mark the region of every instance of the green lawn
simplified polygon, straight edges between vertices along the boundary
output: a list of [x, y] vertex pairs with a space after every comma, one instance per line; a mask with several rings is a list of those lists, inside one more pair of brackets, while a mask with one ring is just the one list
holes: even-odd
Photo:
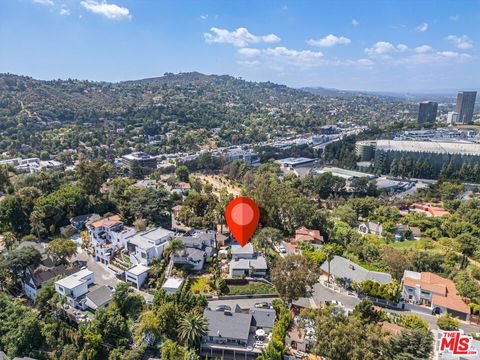
[[190, 278], [190, 283], [191, 283], [190, 287], [190, 291], [195, 294], [199, 294], [206, 295], [210, 294], [210, 291], [209, 280], [207, 277], [203, 276], [202, 277], [194, 278]]
[[397, 249], [403, 249], [413, 247], [415, 247], [418, 242], [417, 240], [406, 240], [402, 241], [397, 241], [390, 244], [389, 245]]
[[228, 295], [243, 295], [264, 294], [277, 294], [276, 289], [272, 286], [264, 283], [258, 282], [251, 282], [245, 285], [228, 285], [229, 290]]

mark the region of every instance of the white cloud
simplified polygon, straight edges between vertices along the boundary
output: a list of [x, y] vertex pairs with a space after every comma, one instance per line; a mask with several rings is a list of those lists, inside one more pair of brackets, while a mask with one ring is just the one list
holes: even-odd
[[468, 36], [464, 35], [462, 36], [450, 35], [445, 38], [445, 39], [451, 43], [456, 47], [459, 49], [468, 49], [473, 47], [473, 42]]
[[403, 44], [398, 44], [396, 47], [398, 51], [403, 52], [408, 51], [409, 49], [409, 47], [407, 45]]
[[33, 3], [47, 6], [53, 6], [54, 4], [53, 0], [32, 0]]
[[373, 57], [378, 56], [385, 57], [389, 57], [389, 53], [390, 54], [396, 51], [396, 49], [394, 45], [388, 42], [383, 41], [379, 41], [374, 44], [371, 48], [365, 48], [365, 52], [370, 56]]
[[331, 59], [325, 59], [323, 53], [318, 51], [302, 50], [291, 49], [284, 47], [276, 47], [267, 49], [245, 48], [238, 49], [237, 53], [245, 59], [237, 61], [238, 64], [246, 66], [255, 67], [262, 66], [277, 71], [284, 71], [290, 68], [304, 70], [320, 66], [356, 66], [362, 68], [372, 68], [375, 63], [369, 59], [349, 59], [345, 60]]
[[255, 57], [261, 55], [262, 51], [260, 49], [250, 48], [240, 48], [238, 51], [239, 54], [244, 56], [247, 57]]
[[454, 16], [450, 16], [449, 19], [453, 21], [457, 21], [461, 18], [460, 17], [459, 15], [452, 15]]
[[304, 60], [310, 60], [317, 59], [323, 57], [323, 52], [316, 52], [308, 50], [301, 50], [301, 51], [289, 49], [285, 47], [276, 47], [274, 48], [270, 48], [262, 50], [263, 53], [269, 56], [278, 57], [288, 58], [292, 58]]
[[424, 53], [432, 51], [434, 49], [431, 46], [427, 45], [420, 45], [422, 46], [415, 47], [414, 51], [417, 53]]
[[342, 36], [338, 37], [332, 34], [330, 34], [325, 37], [317, 40], [313, 39], [308, 40], [307, 43], [308, 44], [312, 46], [325, 47], [331, 47], [337, 45], [345, 45], [350, 43], [351, 41], [350, 39]]
[[374, 66], [375, 64], [372, 60], [364, 58], [360, 58], [362, 59], [352, 60], [347, 60], [346, 63], [347, 65], [351, 64], [352, 65], [356, 65], [362, 67], [370, 68]]
[[431, 51], [432, 52], [421, 53], [417, 53], [407, 57], [396, 60], [393, 64], [416, 64], [414, 65], [423, 64], [446, 64], [450, 63], [463, 62], [471, 60], [471, 56], [467, 54], [450, 51], [439, 51], [435, 52]]
[[322, 64], [323, 53], [307, 50], [299, 50], [289, 49], [285, 47], [276, 47], [272, 48], [261, 49], [247, 48], [242, 48], [238, 50], [238, 54], [250, 60], [248, 60], [237, 62], [244, 65], [259, 65], [261, 64], [275, 70], [282, 70], [287, 66], [291, 66], [303, 69], [305, 69]]
[[281, 8], [282, 11], [287, 11], [289, 9], [287, 5], [283, 5]]
[[273, 34], [264, 35], [260, 36], [250, 33], [247, 28], [242, 27], [237, 29], [233, 31], [229, 31], [225, 29], [220, 29], [212, 26], [209, 33], [204, 33], [204, 38], [207, 43], [220, 43], [231, 44], [238, 47], [244, 47], [252, 43], [268, 43], [279, 42], [281, 39], [277, 35]]
[[63, 16], [69, 16], [71, 13], [69, 9], [64, 7], [62, 9], [61, 7], [59, 14]]
[[355, 27], [359, 25], [360, 24], [359, 21], [355, 20], [357, 19], [352, 19], [351, 23], [353, 27], [354, 26]]
[[208, 14], [202, 14], [201, 16], [200, 14], [200, 19], [203, 20], [207, 20], [208, 18]]
[[132, 16], [128, 8], [122, 7], [118, 5], [114, 4], [107, 3], [105, 0], [100, 2], [93, 0], [84, 0], [80, 2], [80, 3], [84, 8], [96, 14], [104, 16], [109, 19], [120, 20], [126, 19], [131, 20]]
[[421, 32], [424, 32], [428, 30], [428, 23], [423, 23], [417, 26], [417, 30]]

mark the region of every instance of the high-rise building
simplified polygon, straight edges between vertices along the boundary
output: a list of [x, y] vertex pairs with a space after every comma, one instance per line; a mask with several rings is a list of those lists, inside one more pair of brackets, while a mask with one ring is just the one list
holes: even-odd
[[462, 91], [457, 94], [456, 110], [455, 110], [458, 114], [458, 122], [465, 124], [467, 123], [471, 123], [473, 119], [473, 114], [477, 91]]
[[450, 127], [451, 126], [455, 125], [458, 121], [458, 115], [460, 115], [456, 112], [452, 111], [453, 112], [448, 112], [447, 119], [447, 123]]
[[438, 103], [431, 101], [424, 101], [419, 103], [418, 123], [432, 122], [435, 122], [437, 113]]

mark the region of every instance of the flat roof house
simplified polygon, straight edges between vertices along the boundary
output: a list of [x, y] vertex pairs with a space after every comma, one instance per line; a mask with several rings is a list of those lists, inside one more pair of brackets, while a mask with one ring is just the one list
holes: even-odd
[[183, 278], [168, 277], [164, 283], [161, 288], [164, 290], [166, 294], [173, 294], [181, 290], [185, 281]]
[[149, 267], [146, 266], [142, 264], [138, 264], [129, 269], [125, 271], [125, 281], [133, 283], [139, 290], [147, 278], [148, 277], [148, 273]]
[[127, 248], [134, 263], [140, 263], [144, 265], [150, 265], [153, 259], [158, 259], [162, 258], [163, 252], [168, 243], [168, 241], [174, 237], [175, 233], [162, 227], [158, 227], [138, 233], [126, 238]]
[[[351, 282], [357, 283], [368, 280], [375, 281], [381, 284], [385, 284], [392, 281], [391, 275], [387, 273], [368, 270], [346, 258], [339, 256], [335, 256], [330, 263], [330, 276], [337, 278], [344, 279], [348, 287]], [[325, 276], [328, 276], [328, 263], [326, 260], [321, 266], [321, 270]]]
[[89, 292], [88, 287], [94, 283], [94, 273], [87, 269], [83, 269], [73, 274], [55, 282], [55, 289], [57, 293], [61, 295], [66, 297], [68, 303], [73, 307], [77, 307], [83, 309], [85, 308], [85, 295]]
[[417, 304], [430, 308], [434, 314], [442, 314], [446, 312], [450, 313], [452, 316], [460, 318], [462, 320], [468, 320], [470, 316], [470, 308], [462, 299], [457, 290], [453, 281], [429, 272], [415, 272], [406, 270], [402, 279], [403, 289], [403, 298], [410, 303]]

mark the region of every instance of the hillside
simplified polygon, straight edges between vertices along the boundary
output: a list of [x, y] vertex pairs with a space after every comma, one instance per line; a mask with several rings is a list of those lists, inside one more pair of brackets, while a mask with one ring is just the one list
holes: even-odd
[[93, 147], [105, 145], [117, 155], [129, 151], [134, 147], [157, 153], [165, 151], [191, 150], [205, 144], [225, 145], [264, 140], [269, 136], [318, 131], [322, 125], [346, 121], [364, 124], [409, 118], [408, 111], [415, 111], [413, 107], [405, 103], [372, 96], [321, 96], [269, 82], [251, 82], [225, 75], [206, 75], [194, 72], [175, 74], [168, 73], [161, 77], [115, 83], [69, 80], [44, 81], [10, 74], [0, 74], [0, 153], [6, 151], [11, 155], [38, 155], [42, 150], [51, 155], [61, 151], [85, 146], [88, 152], [97, 151]]

